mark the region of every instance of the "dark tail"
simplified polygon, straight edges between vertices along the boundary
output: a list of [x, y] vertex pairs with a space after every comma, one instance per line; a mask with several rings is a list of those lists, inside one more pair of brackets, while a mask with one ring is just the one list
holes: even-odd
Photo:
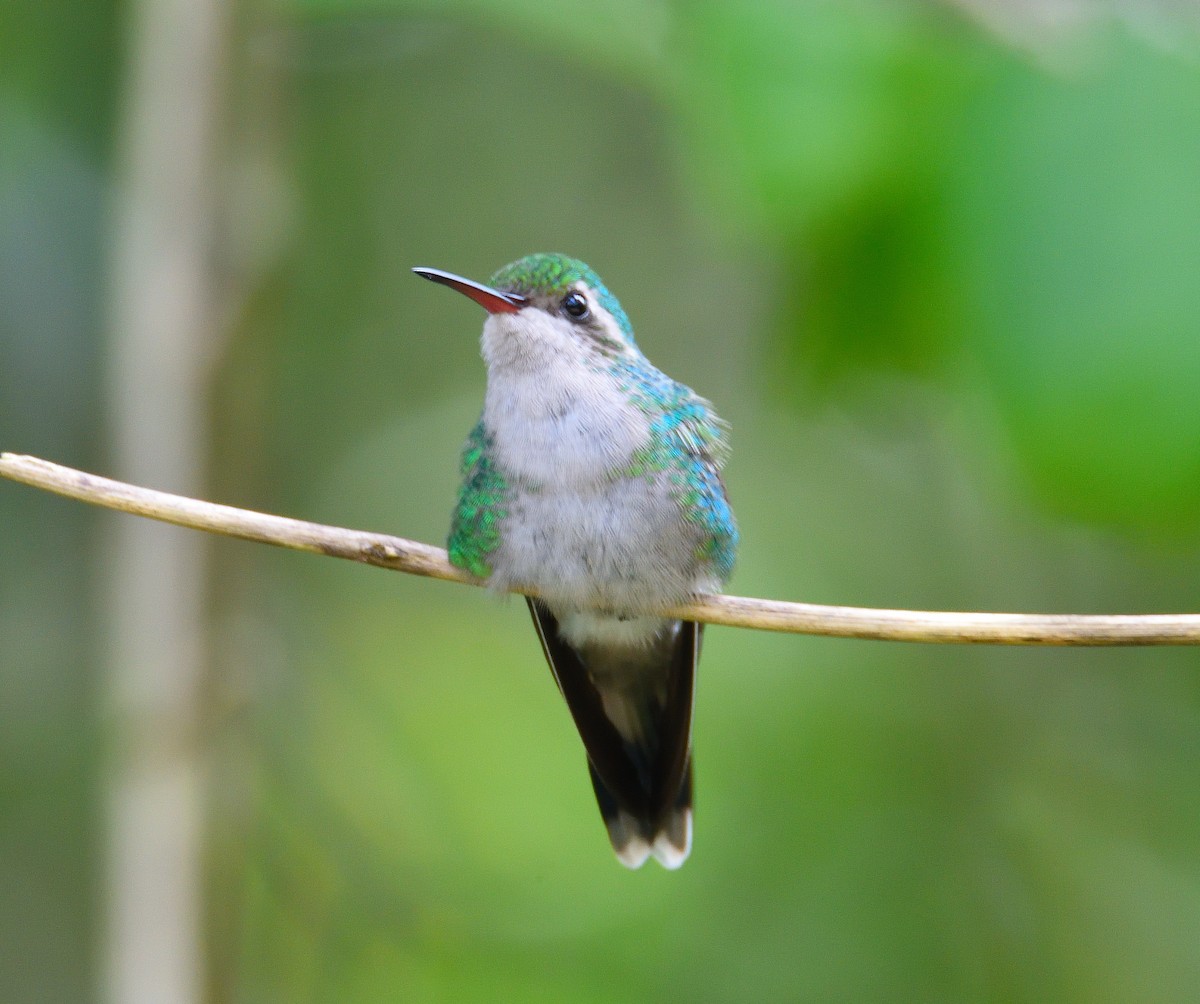
[[596, 643], [575, 648], [560, 636], [558, 621], [542, 601], [529, 599], [529, 607], [546, 656], [584, 744], [597, 801], [619, 861], [636, 869], [651, 855], [668, 868], [679, 868], [690, 852], [692, 824], [691, 724], [696, 664], [703, 625], [687, 621], [671, 622], [651, 643], [621, 646]]

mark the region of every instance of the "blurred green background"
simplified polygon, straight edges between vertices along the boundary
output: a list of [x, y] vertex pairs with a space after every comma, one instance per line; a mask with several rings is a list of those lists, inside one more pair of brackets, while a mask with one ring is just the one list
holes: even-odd
[[[1090, 612], [1200, 611], [1200, 14], [1178, 3], [1080, 4], [794, 2], [233, 0], [218, 5], [215, 108], [205, 164], [212, 206], [197, 267], [215, 292], [197, 374], [203, 494], [218, 501], [441, 543], [456, 483], [458, 450], [481, 405], [480, 312], [407, 273], [422, 264], [480, 277], [531, 250], [560, 250], [589, 261], [621, 299], [650, 358], [712, 400], [734, 429], [727, 481], [745, 541], [731, 590], [741, 594], [892, 607]], [[112, 992], [111, 857], [122, 832], [110, 792], [128, 724], [109, 700], [114, 517], [9, 483], [0, 484], [0, 999], [286, 1001], [462, 1000], [1191, 1001], [1200, 993], [1200, 658], [1194, 650], [1049, 651], [896, 645], [710, 630], [697, 700], [697, 844], [683, 871], [626, 873], [611, 856], [586, 777], [584, 757], [521, 606], [472, 590], [222, 539], [204, 539], [203, 656], [190, 767], [201, 780], [197, 956], [179, 997]], [[133, 28], [167, 1], [14, 2], [0, 11], [0, 447], [114, 474], [113, 389], [130, 360], [113, 351], [114, 240], [129, 206], [131, 120], [158, 80], [129, 69], [146, 38]]]

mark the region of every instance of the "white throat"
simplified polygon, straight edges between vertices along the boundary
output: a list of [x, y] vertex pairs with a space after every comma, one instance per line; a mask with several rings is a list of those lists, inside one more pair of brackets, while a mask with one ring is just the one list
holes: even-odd
[[492, 437], [500, 468], [535, 487], [548, 485], [581, 486], [605, 481], [612, 472], [628, 464], [634, 452], [648, 441], [649, 418], [636, 408], [599, 361], [562, 322], [532, 307], [519, 314], [490, 315], [484, 327], [482, 345], [488, 373], [483, 419]]

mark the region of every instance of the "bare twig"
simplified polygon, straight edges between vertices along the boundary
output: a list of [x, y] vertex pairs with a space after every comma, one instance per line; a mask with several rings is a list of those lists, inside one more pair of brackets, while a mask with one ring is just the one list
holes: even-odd
[[[728, 596], [701, 597], [686, 605], [660, 612], [717, 625], [816, 635], [919, 642], [1065, 646], [1200, 645], [1200, 614], [1108, 615], [1060, 615], [892, 610], [786, 602]], [[205, 502], [109, 480], [32, 457], [4, 453], [0, 455], [0, 476], [88, 503], [209, 532], [352, 560], [403, 572], [471, 585], [486, 583], [451, 565], [443, 549], [388, 535], [334, 527]]]

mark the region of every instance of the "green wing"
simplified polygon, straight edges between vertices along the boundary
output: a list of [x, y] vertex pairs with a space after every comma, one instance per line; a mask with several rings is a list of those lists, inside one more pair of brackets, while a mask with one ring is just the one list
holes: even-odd
[[711, 563], [723, 583], [733, 571], [739, 539], [737, 525], [728, 502], [720, 471], [728, 452], [723, 424], [712, 411], [709, 403], [678, 383], [677, 392], [668, 409], [652, 426], [652, 437], [660, 444], [658, 450], [665, 455], [668, 475], [675, 486], [685, 519], [703, 528], [705, 536], [695, 556]]
[[507, 515], [506, 504], [508, 485], [493, 461], [491, 440], [481, 420], [472, 430], [463, 449], [460, 470], [463, 479], [452, 521], [448, 544], [450, 562], [480, 578], [487, 578], [492, 570], [488, 557], [500, 544], [500, 523]]
[[732, 572], [739, 540], [738, 531], [719, 472], [727, 454], [723, 423], [716, 417], [707, 401], [694, 394], [689, 388], [670, 379], [652, 367], [626, 368], [617, 370], [625, 381], [621, 386], [631, 394], [635, 403], [645, 411], [656, 416], [651, 423], [649, 444], [635, 454], [632, 465], [619, 473], [633, 477], [664, 474], [670, 479], [685, 519], [702, 528], [704, 536], [696, 557], [710, 562], [723, 582]]

